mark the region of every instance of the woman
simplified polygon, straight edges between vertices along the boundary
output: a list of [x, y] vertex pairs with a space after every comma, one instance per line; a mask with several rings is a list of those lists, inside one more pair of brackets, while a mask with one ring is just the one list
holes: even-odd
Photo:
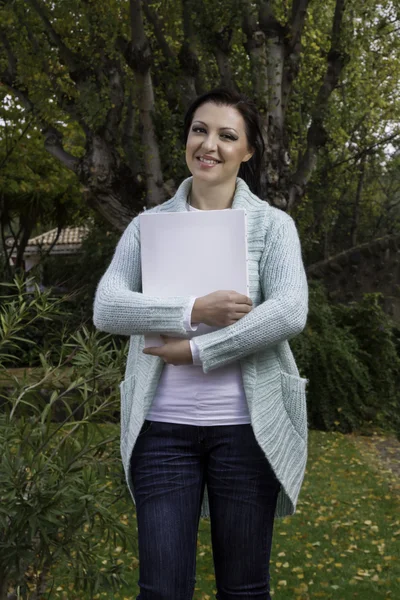
[[[258, 197], [261, 162], [264, 146], [256, 107], [246, 96], [218, 88], [196, 99], [186, 113], [184, 128], [187, 166], [192, 174], [180, 184], [175, 196], [151, 212], [245, 208], [247, 212], [250, 299], [231, 290], [220, 290], [200, 298], [183, 297], [163, 298], [144, 296], [141, 291], [139, 220], [136, 216], [123, 234], [110, 265], [99, 284], [94, 304], [94, 323], [100, 330], [131, 336], [125, 379], [121, 385], [121, 452], [129, 490], [136, 505], [140, 564], [140, 600], [189, 600], [194, 591], [197, 530], [200, 516], [210, 516], [217, 594], [219, 600], [269, 599], [269, 566], [274, 518], [294, 514], [307, 460], [307, 427], [305, 391], [306, 380], [300, 377], [288, 341], [304, 329], [308, 308], [308, 290], [297, 229], [291, 217]], [[152, 332], [163, 334], [164, 346], [144, 349], [143, 333]]]

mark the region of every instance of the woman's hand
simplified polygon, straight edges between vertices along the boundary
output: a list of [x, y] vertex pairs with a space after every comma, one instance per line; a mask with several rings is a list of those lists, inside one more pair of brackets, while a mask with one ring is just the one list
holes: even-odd
[[231, 325], [249, 313], [252, 309], [252, 301], [249, 297], [234, 291], [220, 290], [198, 298], [196, 300], [193, 307], [191, 319], [192, 323], [203, 323], [211, 326], [224, 327]]
[[164, 345], [159, 347], [152, 347], [143, 349], [143, 353], [149, 355], [158, 356], [164, 360], [168, 364], [176, 366], [189, 364], [193, 364], [193, 360], [189, 340], [165, 336], [161, 335], [162, 340], [164, 341]]

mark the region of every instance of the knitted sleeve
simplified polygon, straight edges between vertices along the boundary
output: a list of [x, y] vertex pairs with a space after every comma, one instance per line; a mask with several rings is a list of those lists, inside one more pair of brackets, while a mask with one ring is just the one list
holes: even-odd
[[141, 291], [142, 286], [141, 273], [140, 239], [138, 220], [137, 216], [127, 228], [120, 239], [111, 262], [108, 268], [98, 284], [94, 300], [93, 321], [95, 326], [100, 330], [115, 334], [128, 335], [135, 335], [144, 334], [149, 332], [171, 334], [180, 334], [184, 336], [187, 332], [184, 321], [185, 314], [192, 297], [171, 297], [165, 298], [144, 295]]
[[308, 284], [302, 258], [300, 241], [294, 220], [287, 213], [282, 213], [282, 221], [271, 241], [265, 245], [260, 264], [260, 281], [263, 294], [265, 300], [244, 317], [235, 323], [220, 330], [196, 337], [196, 344], [199, 350], [201, 362], [205, 373], [284, 340], [288, 340], [301, 332], [305, 327], [308, 311]]

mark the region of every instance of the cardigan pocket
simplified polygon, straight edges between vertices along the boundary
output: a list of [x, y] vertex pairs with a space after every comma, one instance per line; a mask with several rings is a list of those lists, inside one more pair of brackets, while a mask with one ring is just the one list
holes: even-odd
[[121, 439], [125, 436], [128, 431], [132, 407], [133, 402], [133, 398], [135, 383], [135, 376], [133, 375], [121, 382], [120, 387], [120, 413], [121, 435]]
[[281, 371], [282, 396], [285, 409], [296, 432], [305, 440], [307, 439], [307, 429], [308, 431], [307, 420], [306, 387], [308, 380], [304, 378]]

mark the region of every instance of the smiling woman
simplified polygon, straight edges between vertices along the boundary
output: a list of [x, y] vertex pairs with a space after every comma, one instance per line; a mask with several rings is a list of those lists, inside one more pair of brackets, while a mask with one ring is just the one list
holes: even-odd
[[[218, 88], [200, 97], [189, 107], [183, 123], [187, 165], [192, 175], [181, 183], [174, 197], [148, 212], [175, 212], [199, 210], [246, 209], [247, 218], [249, 298], [232, 290], [217, 290], [205, 296], [164, 298], [142, 294], [139, 216], [134, 218], [121, 238], [111, 264], [99, 284], [94, 305], [94, 325], [103, 330], [131, 336], [125, 379], [121, 386], [121, 452], [128, 486], [136, 506], [140, 569], [140, 600], [185, 600], [192, 598], [195, 584], [196, 540], [200, 516], [210, 516], [216, 583], [220, 600], [270, 599], [269, 568], [274, 518], [294, 514], [307, 462], [306, 380], [300, 377], [288, 341], [305, 327], [308, 309], [308, 289], [297, 230], [292, 218], [258, 197], [264, 147], [258, 112], [253, 102], [241, 94]], [[145, 333], [161, 333], [165, 345], [155, 348], [144, 348]]]
[[[237, 175], [243, 179], [256, 194], [260, 189], [260, 179], [261, 161], [264, 150], [264, 145], [258, 112], [254, 103], [242, 95], [236, 95], [234, 103], [230, 94], [220, 89], [219, 93], [206, 94], [198, 98], [191, 106], [187, 112], [184, 125], [184, 139], [186, 146], [186, 163], [194, 178], [191, 195], [191, 205], [200, 209], [221, 209], [230, 207]], [[209, 195], [212, 190], [210, 184], [213, 189], [213, 200]], [[221, 199], [220, 190], [225, 200]]]
[[[199, 106], [196, 111], [189, 132], [186, 143], [186, 162], [194, 178], [191, 195], [191, 203], [193, 207], [200, 209], [222, 209], [230, 207], [236, 181], [236, 177], [241, 165], [249, 160], [254, 155], [254, 150], [249, 146], [243, 117], [237, 109], [231, 106], [218, 105], [212, 102], [208, 102]], [[214, 198], [210, 197], [210, 187], [212, 188]]]

